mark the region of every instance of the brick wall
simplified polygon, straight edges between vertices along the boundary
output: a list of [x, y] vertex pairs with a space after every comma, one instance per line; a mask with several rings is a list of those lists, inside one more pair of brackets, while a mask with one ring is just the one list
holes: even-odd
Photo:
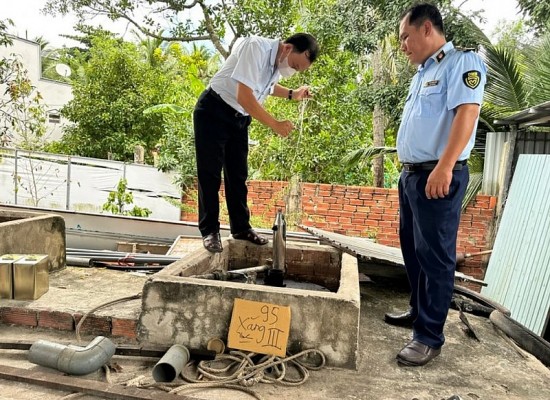
[[[323, 184], [303, 183], [291, 190], [293, 186], [287, 182], [248, 181], [249, 199], [253, 226], [268, 228], [272, 226], [277, 208], [281, 208], [285, 214], [287, 221], [346, 235], [371, 238], [384, 245], [399, 247], [398, 229], [399, 225], [397, 190], [367, 187]], [[462, 215], [458, 236], [457, 251], [472, 254], [487, 250], [488, 241], [492, 234], [496, 201], [496, 197], [478, 194]], [[488, 256], [467, 257], [465, 264], [459, 266], [458, 270], [479, 279], [484, 278]], [[197, 198], [195, 190], [182, 200], [186, 207], [181, 216], [182, 220], [197, 221]], [[221, 205], [221, 223], [227, 224], [223, 186], [220, 193]], [[298, 193], [298, 207], [292, 206], [293, 210], [286, 210], [293, 191]]]

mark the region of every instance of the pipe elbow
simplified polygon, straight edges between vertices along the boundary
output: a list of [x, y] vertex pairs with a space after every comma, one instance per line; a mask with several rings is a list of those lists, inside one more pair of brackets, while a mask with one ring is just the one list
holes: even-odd
[[102, 336], [98, 336], [85, 347], [76, 346], [70, 345], [66, 346], [51, 342], [40, 340], [34, 343], [29, 350], [28, 358], [30, 362], [43, 366], [55, 369], [73, 375], [86, 375], [99, 369], [110, 360], [115, 353], [116, 347], [112, 341]]

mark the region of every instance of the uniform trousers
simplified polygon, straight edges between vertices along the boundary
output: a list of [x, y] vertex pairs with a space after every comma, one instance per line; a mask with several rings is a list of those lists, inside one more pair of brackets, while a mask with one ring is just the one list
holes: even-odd
[[412, 314], [417, 317], [413, 324], [413, 338], [433, 348], [440, 348], [445, 340], [443, 330], [450, 305], [454, 286], [454, 276], [456, 265], [456, 244], [462, 204], [469, 178], [468, 166], [461, 169], [454, 171], [448, 195], [439, 199], [428, 199], [424, 191], [430, 171], [426, 170], [412, 172], [402, 171], [398, 187], [400, 210], [400, 243], [411, 291], [410, 305]]
[[220, 227], [219, 216], [220, 211], [218, 194], [221, 186], [221, 174], [223, 169], [225, 194], [230, 223], [231, 233], [239, 233], [250, 229], [250, 213], [247, 204], [247, 189], [246, 182], [248, 175], [247, 159], [248, 155], [248, 129], [252, 117], [240, 114], [225, 102], [211, 89], [207, 89], [200, 95], [193, 113], [198, 184], [199, 228], [202, 236], [218, 232]]

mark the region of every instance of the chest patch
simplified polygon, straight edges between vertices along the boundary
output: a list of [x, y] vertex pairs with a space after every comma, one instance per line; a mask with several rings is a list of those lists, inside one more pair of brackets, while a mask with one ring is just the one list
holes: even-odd
[[474, 89], [478, 87], [481, 81], [481, 75], [479, 71], [475, 70], [470, 70], [472, 71], [468, 71], [463, 74], [463, 81], [466, 86], [472, 89]]
[[439, 80], [430, 80], [432, 81], [428, 81], [424, 83], [424, 87], [430, 87], [437, 86], [439, 84]]

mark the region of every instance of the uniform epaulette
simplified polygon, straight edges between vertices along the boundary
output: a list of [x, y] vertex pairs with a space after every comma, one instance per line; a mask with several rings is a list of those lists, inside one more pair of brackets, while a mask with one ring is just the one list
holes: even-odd
[[477, 48], [473, 47], [467, 47], [469, 48], [463, 47], [456, 47], [454, 48], [458, 51], [464, 52], [468, 52], [472, 51], [477, 52], [478, 50]]

